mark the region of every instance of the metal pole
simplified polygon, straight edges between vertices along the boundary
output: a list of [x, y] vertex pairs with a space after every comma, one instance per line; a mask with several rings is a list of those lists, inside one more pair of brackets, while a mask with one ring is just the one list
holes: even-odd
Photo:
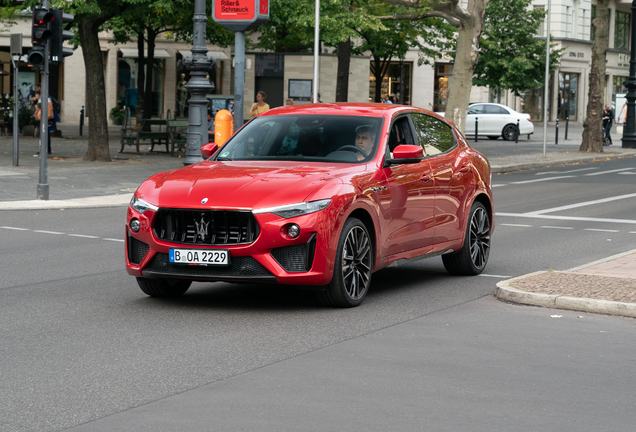
[[201, 146], [208, 142], [207, 108], [208, 102], [206, 95], [212, 90], [213, 86], [206, 77], [213, 65], [215, 60], [207, 57], [206, 36], [206, 25], [207, 19], [205, 11], [205, 0], [195, 0], [195, 7], [193, 19], [194, 29], [192, 55], [183, 59], [184, 66], [191, 71], [191, 78], [185, 86], [191, 96], [188, 102], [189, 106], [186, 157], [183, 163], [189, 165], [203, 160], [200, 151]]
[[19, 111], [18, 100], [19, 102], [18, 93], [19, 73], [17, 64], [13, 58], [13, 54], [12, 52], [11, 59], [14, 69], [14, 97], [13, 120], [13, 165], [18, 167], [19, 163]]
[[517, 133], [515, 137], [515, 143], [518, 143], [518, 140], [520, 132], [520, 121], [521, 120], [517, 119]]
[[478, 142], [478, 117], [475, 117], [475, 142]]
[[557, 117], [556, 124], [556, 128], [555, 141], [555, 145], [558, 145], [559, 131], [559, 120]]
[[83, 105], [82, 108], [80, 112], [80, 116], [79, 131], [79, 135], [82, 136], [83, 134], [84, 118], [84, 114], [85, 110]]
[[245, 33], [236, 31], [235, 34], [235, 55], [234, 104], [234, 131], [238, 130], [244, 124], [244, 102], [243, 97], [244, 93], [245, 73]]
[[622, 139], [622, 148], [636, 148], [636, 20], [633, 19], [636, 17], [636, 0], [633, 0], [631, 8], [632, 15], [631, 26], [631, 50], [630, 63], [629, 78], [626, 86], [628, 90], [626, 95], [627, 103], [627, 107], [625, 127]]
[[569, 117], [570, 116], [566, 117], [566, 122], [565, 129], [564, 140], [567, 140], [568, 138], [568, 133], [569, 121]]
[[546, 59], [545, 70], [544, 93], [544, 123], [543, 152], [543, 157], [546, 157], [547, 137], [547, 125], [548, 107], [549, 103], [548, 99], [549, 95], [549, 69], [550, 47], [550, 32], [551, 10], [551, 0], [548, 0], [547, 26], [546, 45]]
[[318, 97], [319, 89], [319, 65], [320, 43], [319, 36], [320, 14], [320, 0], [316, 0], [315, 7], [315, 20], [314, 43], [314, 74], [313, 81], [314, 79], [313, 92], [313, 98], [312, 102], [317, 103], [319, 99]]
[[[41, 142], [40, 149], [40, 163], [39, 182], [37, 186], [37, 199], [44, 200], [49, 200], [49, 188], [47, 171], [48, 155], [48, 108], [49, 86], [49, 65], [50, 39], [45, 42], [44, 55], [44, 66], [41, 77], [41, 107], [40, 138]], [[49, 4], [48, 0], [43, 0], [43, 7], [48, 8]]]

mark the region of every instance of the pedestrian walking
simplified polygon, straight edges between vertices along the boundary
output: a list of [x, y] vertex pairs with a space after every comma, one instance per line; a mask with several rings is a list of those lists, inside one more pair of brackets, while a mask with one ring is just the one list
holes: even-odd
[[613, 145], [612, 140], [610, 135], [612, 124], [613, 124], [614, 114], [609, 104], [606, 104], [603, 113], [603, 125], [604, 141], [604, 145]]
[[267, 94], [263, 91], [259, 91], [256, 98], [257, 102], [253, 104], [249, 112], [249, 117], [251, 118], [266, 111], [270, 109], [269, 105], [265, 101]]

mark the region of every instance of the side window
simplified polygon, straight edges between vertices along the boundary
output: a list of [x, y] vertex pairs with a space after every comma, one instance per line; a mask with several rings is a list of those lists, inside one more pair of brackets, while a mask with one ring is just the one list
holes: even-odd
[[483, 114], [484, 112], [484, 106], [480, 104], [476, 105], [471, 105], [468, 110], [467, 114]]
[[395, 120], [391, 127], [388, 144], [389, 144], [389, 150], [392, 152], [398, 145], [407, 144], [413, 144], [415, 141], [412, 136], [407, 117], [403, 116]]
[[443, 153], [454, 147], [455, 143], [454, 136], [450, 127], [441, 121], [425, 114], [415, 113], [410, 114], [414, 125], [420, 146], [424, 149], [424, 153], [429, 156]]

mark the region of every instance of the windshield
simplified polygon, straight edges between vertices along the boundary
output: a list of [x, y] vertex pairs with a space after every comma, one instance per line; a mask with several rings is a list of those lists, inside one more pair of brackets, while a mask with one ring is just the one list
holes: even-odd
[[310, 160], [328, 162], [364, 162], [372, 160], [377, 150], [383, 119], [371, 117], [314, 115], [281, 115], [255, 118], [240, 131], [217, 153], [216, 160]]

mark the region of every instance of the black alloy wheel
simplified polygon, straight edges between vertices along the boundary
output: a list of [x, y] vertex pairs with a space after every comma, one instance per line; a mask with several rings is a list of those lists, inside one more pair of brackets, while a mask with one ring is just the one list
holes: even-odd
[[486, 209], [483, 204], [479, 202], [475, 202], [471, 209], [467, 226], [463, 248], [455, 253], [442, 256], [444, 266], [449, 273], [456, 275], [476, 275], [481, 273], [485, 268], [489, 257], [491, 238], [491, 227], [490, 218]]
[[502, 135], [503, 138], [508, 141], [515, 141], [517, 138], [518, 134], [518, 130], [516, 125], [512, 124], [508, 124], [503, 128]]
[[318, 297], [323, 304], [335, 307], [354, 307], [362, 303], [369, 290], [373, 268], [374, 254], [374, 248], [366, 227], [361, 221], [355, 218], [350, 218], [345, 223], [338, 244], [333, 277], [331, 283], [322, 291], [318, 291]]
[[191, 280], [176, 279], [150, 278], [137, 277], [136, 280], [141, 290], [146, 294], [153, 297], [177, 297], [183, 295], [189, 288], [192, 282]]

